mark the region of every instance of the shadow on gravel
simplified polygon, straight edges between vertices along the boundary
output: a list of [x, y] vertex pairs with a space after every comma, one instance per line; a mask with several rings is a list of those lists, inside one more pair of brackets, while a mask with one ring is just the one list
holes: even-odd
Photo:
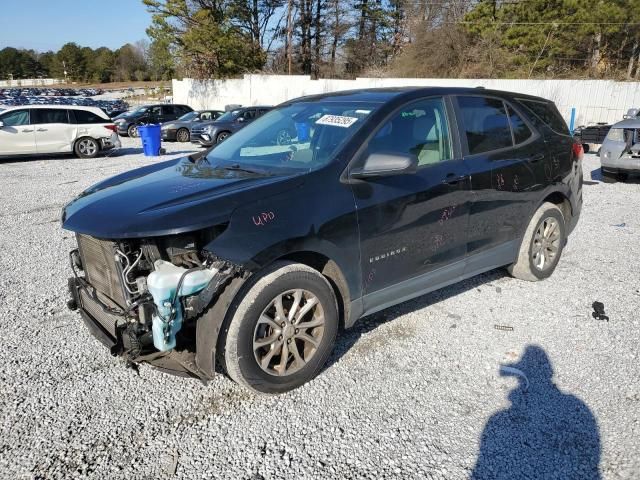
[[[618, 181], [621, 183], [640, 184], [640, 175], [623, 175]], [[591, 179], [599, 182], [603, 182], [602, 169], [598, 168], [591, 171]], [[594, 183], [589, 182], [585, 181], [584, 184], [587, 185], [593, 185]]]
[[471, 476], [472, 480], [497, 479], [579, 479], [584, 480], [599, 479], [600, 444], [599, 431], [595, 417], [586, 404], [573, 395], [563, 393], [554, 385], [552, 365], [544, 350], [538, 346], [529, 345], [518, 363], [501, 368], [500, 375], [515, 375], [519, 380], [519, 386], [509, 393], [510, 408], [498, 412], [489, 419], [482, 434], [479, 455]]
[[[374, 330], [379, 326], [409, 313], [438, 303], [447, 299], [498, 280], [509, 276], [504, 269], [498, 269], [493, 271], [476, 276], [453, 285], [416, 298], [394, 306], [358, 320], [352, 328], [343, 331], [339, 334], [332, 354], [322, 370], [328, 369], [344, 355], [357, 343], [361, 336]], [[448, 321], [455, 323], [461, 321], [461, 316], [454, 312], [442, 314], [448, 317]], [[394, 337], [389, 337], [389, 342], [394, 342]]]

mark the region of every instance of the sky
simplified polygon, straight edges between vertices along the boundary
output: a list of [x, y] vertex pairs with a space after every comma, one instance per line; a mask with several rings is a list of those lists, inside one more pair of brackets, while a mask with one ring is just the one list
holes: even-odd
[[68, 41], [93, 48], [104, 46], [114, 49], [128, 43], [134, 43], [139, 40], [147, 38], [145, 30], [151, 24], [151, 16], [147, 11], [141, 0], [0, 0], [0, 49], [9, 46], [19, 48], [33, 49], [38, 51], [57, 50]]

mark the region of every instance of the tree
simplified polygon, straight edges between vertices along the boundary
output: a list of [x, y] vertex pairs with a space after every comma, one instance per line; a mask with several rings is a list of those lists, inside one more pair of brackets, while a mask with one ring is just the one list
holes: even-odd
[[253, 0], [250, 5], [246, 2], [214, 0], [143, 0], [152, 14], [152, 26], [146, 31], [154, 41], [167, 41], [170, 48], [174, 49], [181, 62], [181, 68], [183, 72], [199, 78], [235, 76], [247, 72], [261, 69], [266, 61], [266, 55], [261, 46], [263, 33], [268, 26], [264, 19], [269, 17], [273, 2]]

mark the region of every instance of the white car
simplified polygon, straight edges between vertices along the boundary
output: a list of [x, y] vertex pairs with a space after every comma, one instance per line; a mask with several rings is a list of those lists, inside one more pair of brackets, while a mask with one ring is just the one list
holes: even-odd
[[119, 148], [121, 144], [114, 124], [102, 110], [96, 107], [91, 107], [64, 105], [26, 105], [8, 108], [0, 113], [0, 156], [31, 154], [75, 153], [79, 158], [94, 158], [103, 150]]

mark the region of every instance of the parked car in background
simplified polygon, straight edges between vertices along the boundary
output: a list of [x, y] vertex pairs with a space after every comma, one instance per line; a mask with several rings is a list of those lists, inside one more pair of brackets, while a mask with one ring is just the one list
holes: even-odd
[[190, 134], [191, 142], [206, 147], [219, 143], [223, 141], [232, 134], [241, 129], [254, 120], [262, 116], [272, 108], [268, 106], [254, 106], [238, 108], [228, 111], [212, 122], [202, 123], [192, 126]]
[[174, 120], [194, 110], [187, 105], [165, 104], [156, 104], [154, 105], [141, 106], [132, 111], [121, 114], [114, 119], [119, 134], [125, 136], [134, 137], [138, 137], [137, 126], [144, 124], [158, 124]]
[[202, 110], [200, 111], [193, 111], [185, 114], [176, 120], [162, 124], [161, 131], [163, 140], [171, 141], [188, 142], [190, 139], [190, 128], [196, 124], [204, 122], [210, 122], [220, 117], [225, 112], [217, 110]]
[[[516, 278], [535, 282], [551, 276], [559, 261], [568, 236], [577, 224], [582, 204], [582, 149], [571, 136], [554, 103], [538, 97], [489, 90], [415, 87], [350, 91], [306, 97], [284, 103], [201, 155], [152, 164], [104, 181], [86, 190], [62, 210], [63, 228], [77, 233], [78, 249], [71, 252], [70, 309], [78, 309], [92, 332], [115, 354], [134, 362], [148, 362], [170, 372], [211, 380], [219, 365], [235, 381], [258, 392], [279, 393], [298, 387], [318, 374], [329, 357], [341, 327], [348, 328], [364, 316], [495, 268], [504, 267]], [[285, 146], [278, 143], [277, 133], [290, 128], [293, 120], [297, 134]]]
[[640, 175], [640, 118], [629, 118], [615, 124], [611, 127], [604, 141], [600, 150], [600, 157], [602, 173], [604, 182], [609, 183], [614, 183], [631, 175]]
[[28, 154], [48, 154], [74, 152], [80, 158], [94, 158], [102, 151], [120, 147], [120, 141], [114, 124], [100, 108], [92, 107], [45, 105], [30, 105], [28, 106], [11, 107], [0, 113], [0, 156]]
[[585, 153], [592, 152], [598, 152], [611, 127], [611, 125], [604, 123], [599, 123], [595, 125], [577, 127], [574, 131], [574, 137], [578, 142], [582, 144]]

